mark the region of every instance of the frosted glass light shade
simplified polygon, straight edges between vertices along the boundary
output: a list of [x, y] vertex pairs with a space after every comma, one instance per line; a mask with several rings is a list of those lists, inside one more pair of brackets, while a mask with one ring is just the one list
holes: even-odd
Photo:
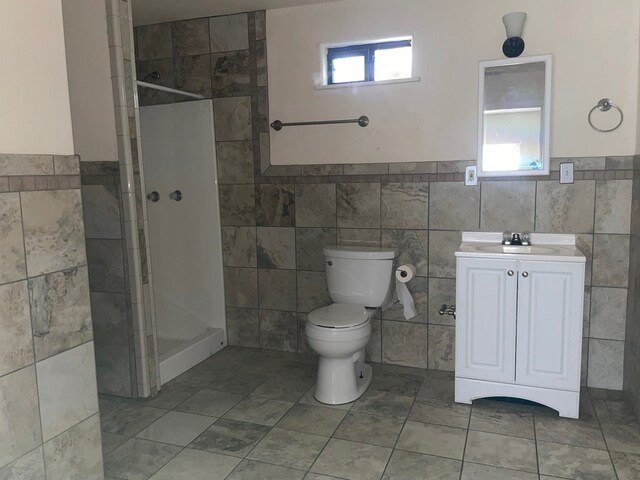
[[505, 26], [507, 38], [522, 37], [523, 29], [524, 25], [527, 15], [525, 12], [513, 12], [503, 16], [502, 20]]

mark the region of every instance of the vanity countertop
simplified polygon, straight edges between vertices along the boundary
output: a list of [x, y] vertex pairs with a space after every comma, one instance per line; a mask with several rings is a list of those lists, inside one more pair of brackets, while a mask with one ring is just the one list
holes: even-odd
[[455, 253], [455, 257], [461, 257], [512, 258], [526, 260], [540, 260], [584, 263], [586, 260], [585, 256], [575, 243], [575, 234], [555, 234], [531, 233], [531, 246], [509, 245], [502, 245], [502, 232], [463, 232], [461, 244]]

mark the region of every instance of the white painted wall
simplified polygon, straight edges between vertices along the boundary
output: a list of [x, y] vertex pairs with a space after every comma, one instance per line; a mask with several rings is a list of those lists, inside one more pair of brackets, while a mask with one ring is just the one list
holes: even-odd
[[[75, 151], [83, 161], [118, 161], [114, 107], [114, 94], [112, 86], [107, 31], [106, 6], [104, 1], [70, 0], [62, 0], [64, 21], [71, 113]], [[123, 103], [126, 92], [122, 91]]]
[[333, 1], [337, 0], [212, 0], [134, 0], [132, 4], [134, 26], [197, 18], [231, 14], [259, 10], [288, 7], [294, 5], [301, 5]]
[[[500, 16], [513, 11], [527, 11], [528, 17], [523, 37], [526, 43], [525, 55], [554, 54], [551, 124], [551, 156], [574, 156], [627, 155], [635, 153], [638, 100], [638, 45], [640, 0], [535, 0], [494, 0], [490, 2], [473, 0], [345, 0], [336, 2], [267, 11], [268, 64], [270, 120], [293, 121], [358, 117], [363, 114], [370, 116], [371, 125], [364, 129], [354, 126], [297, 127], [271, 133], [271, 162], [275, 164], [354, 163], [476, 159], [478, 61], [502, 58], [501, 46], [506, 36]], [[414, 75], [422, 77], [422, 82], [331, 90], [313, 90], [321, 78], [320, 43], [358, 42], [412, 34], [414, 41]], [[601, 97], [609, 97], [624, 109], [625, 121], [621, 128], [610, 134], [597, 133], [589, 127], [586, 118], [588, 111]], [[596, 118], [604, 128], [615, 119], [612, 114]]]
[[2, 62], [2, 74], [0, 78], [0, 153], [29, 154], [74, 154], [66, 64], [61, 0], [22, 0], [3, 2], [0, 6], [0, 58]]

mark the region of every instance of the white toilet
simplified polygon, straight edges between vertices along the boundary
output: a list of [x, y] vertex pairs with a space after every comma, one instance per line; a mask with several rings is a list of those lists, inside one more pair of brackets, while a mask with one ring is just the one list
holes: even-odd
[[386, 248], [330, 246], [323, 249], [329, 294], [335, 303], [315, 310], [309, 314], [306, 326], [306, 334], [309, 345], [319, 356], [318, 376], [314, 397], [320, 402], [327, 404], [339, 404], [348, 403], [360, 397], [370, 384], [372, 377], [371, 366], [364, 364], [365, 348], [370, 339], [372, 330], [370, 320], [377, 308], [386, 304], [390, 298], [393, 273], [393, 261], [397, 254], [397, 249]]

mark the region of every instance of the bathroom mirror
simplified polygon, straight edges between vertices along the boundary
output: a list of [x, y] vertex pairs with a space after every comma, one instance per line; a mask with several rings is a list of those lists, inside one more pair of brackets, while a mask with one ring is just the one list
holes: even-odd
[[549, 175], [549, 141], [551, 74], [551, 55], [538, 56], [481, 62], [479, 72], [479, 118], [478, 141], [478, 176], [539, 175]]

